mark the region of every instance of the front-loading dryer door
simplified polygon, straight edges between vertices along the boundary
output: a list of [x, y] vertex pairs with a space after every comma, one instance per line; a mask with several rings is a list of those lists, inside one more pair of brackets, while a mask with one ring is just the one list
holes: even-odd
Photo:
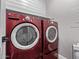
[[57, 28], [54, 26], [49, 26], [46, 31], [46, 37], [48, 42], [52, 43], [56, 41], [57, 37]]
[[40, 32], [39, 28], [35, 25], [31, 23], [21, 23], [17, 25], [13, 28], [11, 29], [13, 30], [9, 30], [10, 28], [7, 29], [12, 32], [8, 35], [7, 34], [8, 39], [6, 47], [7, 48], [6, 51], [6, 59], [23, 59], [21, 58], [26, 59], [38, 59], [42, 57], [40, 57], [41, 49], [42, 49], [41, 46], [42, 45], [41, 42], [40, 38], [42, 38], [38, 36], [40, 36]]
[[32, 25], [34, 24], [27, 23], [24, 23], [20, 24], [14, 28], [11, 34], [11, 40], [14, 46], [19, 49], [25, 50], [33, 48], [37, 43], [39, 39], [39, 31], [36, 26]]

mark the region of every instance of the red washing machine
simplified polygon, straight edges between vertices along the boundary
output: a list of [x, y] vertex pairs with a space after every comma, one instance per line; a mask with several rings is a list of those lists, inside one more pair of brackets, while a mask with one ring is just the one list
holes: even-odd
[[39, 56], [42, 52], [42, 41], [41, 43], [42, 40], [41, 33], [42, 35], [41, 30], [42, 32], [41, 27], [41, 20], [38, 20], [40, 19], [36, 16], [30, 15], [31, 14], [26, 14], [10, 10], [7, 10], [6, 13], [6, 36], [8, 39], [7, 38], [6, 49], [6, 59], [41, 59], [41, 57]]
[[53, 21], [49, 19], [45, 19], [44, 21], [43, 19], [43, 35], [44, 35], [43, 39], [44, 43], [43, 41], [43, 48], [44, 46], [43, 51], [43, 59], [58, 59], [58, 26], [57, 22]]

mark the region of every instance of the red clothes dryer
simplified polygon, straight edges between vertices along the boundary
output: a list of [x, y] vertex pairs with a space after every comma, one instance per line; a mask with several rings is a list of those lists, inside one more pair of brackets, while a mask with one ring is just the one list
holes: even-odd
[[41, 27], [41, 20], [38, 20], [40, 19], [36, 16], [31, 15], [29, 14], [25, 14], [23, 13], [10, 10], [7, 10], [6, 13], [6, 37], [8, 38], [6, 44], [6, 59], [40, 59], [42, 58], [38, 56], [42, 53], [42, 42], [41, 42], [42, 40], [41, 33], [42, 35], [41, 30], [42, 32]]
[[44, 34], [43, 39], [43, 59], [58, 59], [58, 26], [57, 22], [53, 21], [49, 19], [45, 19], [44, 21], [43, 19], [43, 36]]

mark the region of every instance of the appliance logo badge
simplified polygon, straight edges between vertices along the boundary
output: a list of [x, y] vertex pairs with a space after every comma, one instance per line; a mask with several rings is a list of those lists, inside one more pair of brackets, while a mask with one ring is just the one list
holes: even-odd
[[29, 16], [26, 16], [24, 20], [29, 20], [27, 21], [31, 20]]

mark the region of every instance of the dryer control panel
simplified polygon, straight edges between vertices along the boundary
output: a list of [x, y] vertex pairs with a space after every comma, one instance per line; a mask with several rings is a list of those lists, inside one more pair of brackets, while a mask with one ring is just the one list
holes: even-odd
[[19, 14], [19, 12], [17, 13], [13, 12], [9, 12], [11, 13], [8, 13], [8, 19], [11, 20], [19, 20], [28, 21], [32, 21], [32, 17], [33, 18], [31, 15], [23, 14]]
[[9, 12], [11, 13], [8, 13], [8, 19], [11, 20], [19, 20], [20, 15], [13, 12]]

